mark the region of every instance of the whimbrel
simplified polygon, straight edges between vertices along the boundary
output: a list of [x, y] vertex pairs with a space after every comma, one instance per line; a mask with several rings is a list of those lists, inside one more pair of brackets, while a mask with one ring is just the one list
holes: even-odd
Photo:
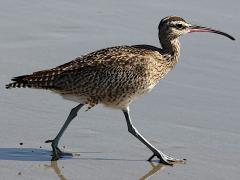
[[154, 157], [158, 158], [160, 163], [170, 165], [176, 162], [182, 162], [183, 160], [170, 157], [166, 155], [155, 147], [139, 133], [132, 123], [130, 116], [129, 104], [138, 97], [147, 93], [177, 64], [180, 54], [179, 36], [193, 32], [208, 32], [220, 34], [229, 38], [235, 40], [232, 36], [223, 32], [207, 27], [192, 25], [180, 17], [174, 16], [169, 16], [162, 19], [158, 27], [158, 33], [159, 39], [162, 49], [154, 46], [146, 45], [119, 46], [102, 49], [77, 58], [67, 63], [54, 68], [35, 72], [29, 75], [18, 76], [12, 79], [13, 82], [7, 85], [6, 88], [23, 88], [25, 87], [39, 89], [46, 89], [61, 95], [65, 99], [80, 103], [72, 109], [64, 124], [57, 135], [53, 140], [46, 141], [46, 143], [51, 143], [53, 153], [52, 160], [57, 160], [65, 154], [58, 148], [59, 140], [70, 123], [77, 115], [78, 111], [86, 104], [90, 108], [98, 104], [102, 104], [107, 107], [119, 109], [123, 111], [127, 123], [128, 131], [150, 149], [153, 154], [148, 160], [151, 161]]

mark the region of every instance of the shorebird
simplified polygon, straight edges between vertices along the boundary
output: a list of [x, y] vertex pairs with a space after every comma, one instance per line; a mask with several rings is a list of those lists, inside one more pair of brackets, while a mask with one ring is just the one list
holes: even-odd
[[64, 124], [57, 135], [53, 140], [47, 140], [46, 143], [51, 143], [52, 149], [52, 160], [57, 160], [65, 154], [58, 147], [59, 141], [71, 121], [76, 117], [78, 112], [84, 105], [88, 105], [89, 109], [98, 104], [102, 104], [108, 107], [122, 110], [124, 114], [129, 132], [138, 139], [151, 150], [153, 154], [147, 161], [151, 161], [154, 157], [158, 158], [160, 163], [171, 165], [177, 162], [182, 162], [186, 159], [176, 159], [166, 155], [155, 147], [139, 133], [132, 123], [130, 116], [130, 111], [129, 107], [130, 103], [138, 97], [147, 93], [172, 69], [173, 69], [178, 62], [180, 54], [180, 49], [179, 36], [193, 32], [207, 32], [220, 34], [234, 40], [234, 38], [228, 34], [218, 30], [202, 26], [192, 25], [180, 17], [174, 16], [168, 16], [161, 20], [158, 27], [158, 36], [162, 48], [146, 45], [119, 46], [102, 49], [79, 57], [69, 62], [51, 69], [38, 71], [28, 75], [19, 76], [12, 79], [12, 83], [6, 85], [6, 88], [25, 88], [46, 89], [54, 92], [60, 95], [65, 99], [80, 103], [72, 109]]

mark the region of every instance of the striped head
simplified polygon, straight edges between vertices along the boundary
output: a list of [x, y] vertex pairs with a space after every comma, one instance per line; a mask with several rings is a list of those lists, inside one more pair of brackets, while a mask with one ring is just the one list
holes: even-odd
[[172, 40], [177, 38], [181, 36], [182, 35], [193, 32], [207, 32], [219, 34], [227, 37], [231, 39], [231, 40], [235, 40], [235, 38], [234, 38], [228, 34], [211, 28], [196, 25], [192, 25], [184, 20], [183, 18], [176, 16], [168, 16], [164, 18], [163, 18], [160, 23], [158, 27], [159, 33], [159, 37], [162, 38], [167, 38], [168, 40]]

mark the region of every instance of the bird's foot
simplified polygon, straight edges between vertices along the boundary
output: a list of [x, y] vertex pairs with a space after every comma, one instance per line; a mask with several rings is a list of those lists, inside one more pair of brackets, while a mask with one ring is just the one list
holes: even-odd
[[186, 163], [186, 159], [176, 159], [162, 153], [163, 152], [156, 151], [158, 152], [154, 152], [154, 153], [148, 160], [148, 161], [152, 161], [152, 160], [155, 156], [159, 159], [159, 163], [166, 164], [164, 165], [169, 165], [171, 166], [175, 164], [179, 164]]
[[52, 157], [51, 161], [56, 161], [63, 157], [64, 156], [72, 156], [72, 153], [70, 153], [62, 152], [58, 147], [58, 142], [55, 141], [57, 140], [48, 140], [44, 142], [47, 143], [51, 143], [52, 149]]

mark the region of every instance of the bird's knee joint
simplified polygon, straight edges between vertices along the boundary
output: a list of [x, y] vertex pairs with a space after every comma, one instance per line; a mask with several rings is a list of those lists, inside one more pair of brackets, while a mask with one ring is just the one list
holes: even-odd
[[138, 133], [135, 127], [130, 127], [129, 126], [128, 131], [133, 134], [137, 134]]

